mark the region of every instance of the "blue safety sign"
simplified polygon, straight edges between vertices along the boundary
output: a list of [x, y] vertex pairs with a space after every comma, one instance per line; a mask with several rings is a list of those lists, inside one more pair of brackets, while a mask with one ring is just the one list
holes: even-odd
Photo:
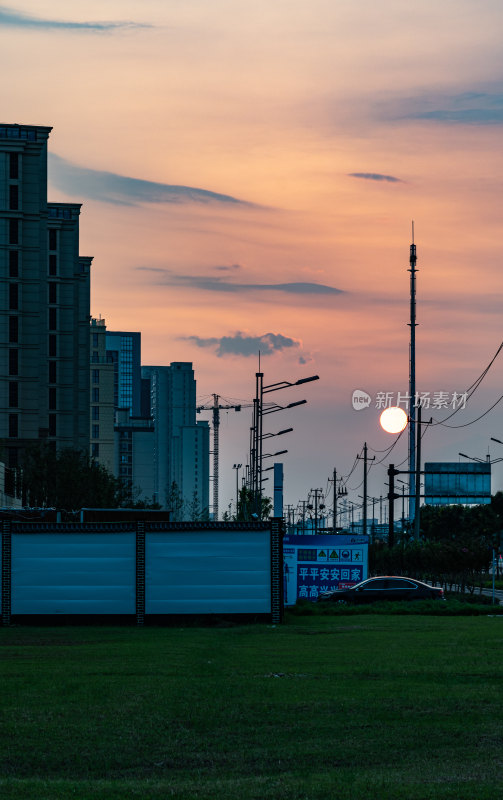
[[330, 591], [340, 588], [347, 588], [366, 579], [368, 575], [368, 544], [369, 540], [368, 536], [329, 535], [297, 535], [286, 536], [283, 541], [284, 599], [285, 605], [294, 605], [298, 598], [316, 601], [321, 592]]

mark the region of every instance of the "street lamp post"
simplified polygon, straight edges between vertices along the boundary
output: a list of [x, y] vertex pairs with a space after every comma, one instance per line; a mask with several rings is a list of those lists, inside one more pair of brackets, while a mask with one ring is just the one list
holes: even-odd
[[[294, 382], [282, 381], [264, 386], [262, 372], [256, 372], [256, 393], [253, 403], [253, 421], [251, 443], [252, 487], [252, 491], [255, 502], [255, 512], [260, 515], [261, 508], [261, 480], [263, 453], [263, 439], [269, 437], [263, 434], [263, 417], [267, 414], [305, 404], [306, 400], [297, 401], [284, 406], [272, 404], [264, 408], [263, 395], [287, 388], [304, 384], [319, 379], [318, 375], [300, 379]], [[285, 433], [292, 429], [285, 429]]]

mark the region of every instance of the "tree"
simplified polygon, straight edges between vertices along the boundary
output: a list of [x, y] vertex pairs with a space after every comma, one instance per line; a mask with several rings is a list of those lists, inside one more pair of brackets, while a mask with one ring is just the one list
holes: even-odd
[[183, 515], [183, 498], [176, 481], [173, 481], [167, 495], [166, 500], [167, 508], [170, 513], [170, 520], [174, 522], [181, 520]]
[[205, 521], [209, 519], [209, 513], [207, 508], [202, 508], [199, 499], [198, 494], [196, 490], [194, 490], [193, 495], [191, 502], [187, 504], [185, 517], [191, 521]]
[[52, 507], [60, 509], [75, 510], [85, 507], [104, 508], [114, 508], [124, 505], [128, 495], [127, 491], [120, 480], [116, 478], [103, 466], [94, 460], [84, 451], [68, 448], [56, 452], [43, 442], [26, 451], [22, 466], [23, 474], [23, 495], [27, 504], [38, 507]]
[[[260, 513], [257, 514], [255, 497], [251, 489], [243, 486], [239, 492], [236, 520], [240, 521], [249, 521], [257, 517], [262, 520], [266, 520], [271, 516], [272, 506], [272, 502], [270, 498], [262, 496], [261, 499]], [[256, 517], [253, 516], [255, 513]]]

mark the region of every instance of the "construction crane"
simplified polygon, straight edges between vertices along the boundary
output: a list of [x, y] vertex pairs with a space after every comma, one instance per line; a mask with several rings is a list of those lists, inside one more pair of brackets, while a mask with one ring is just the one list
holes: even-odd
[[239, 411], [243, 408], [253, 407], [253, 403], [239, 404], [219, 404], [220, 396], [217, 394], [213, 394], [213, 403], [199, 406], [196, 407], [196, 412], [199, 413], [206, 410], [212, 410], [213, 448], [212, 452], [213, 458], [213, 519], [218, 521], [219, 485], [219, 437], [220, 415], [220, 410], [230, 410]]

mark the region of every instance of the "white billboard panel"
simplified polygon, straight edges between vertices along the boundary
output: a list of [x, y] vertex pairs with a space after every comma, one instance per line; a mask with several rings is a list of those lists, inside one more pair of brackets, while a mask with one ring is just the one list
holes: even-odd
[[267, 613], [271, 612], [271, 564], [270, 531], [205, 530], [145, 533], [145, 614]]
[[71, 533], [58, 533], [12, 534], [12, 614], [135, 614], [136, 562], [136, 540], [134, 532], [117, 534], [107, 533]]

